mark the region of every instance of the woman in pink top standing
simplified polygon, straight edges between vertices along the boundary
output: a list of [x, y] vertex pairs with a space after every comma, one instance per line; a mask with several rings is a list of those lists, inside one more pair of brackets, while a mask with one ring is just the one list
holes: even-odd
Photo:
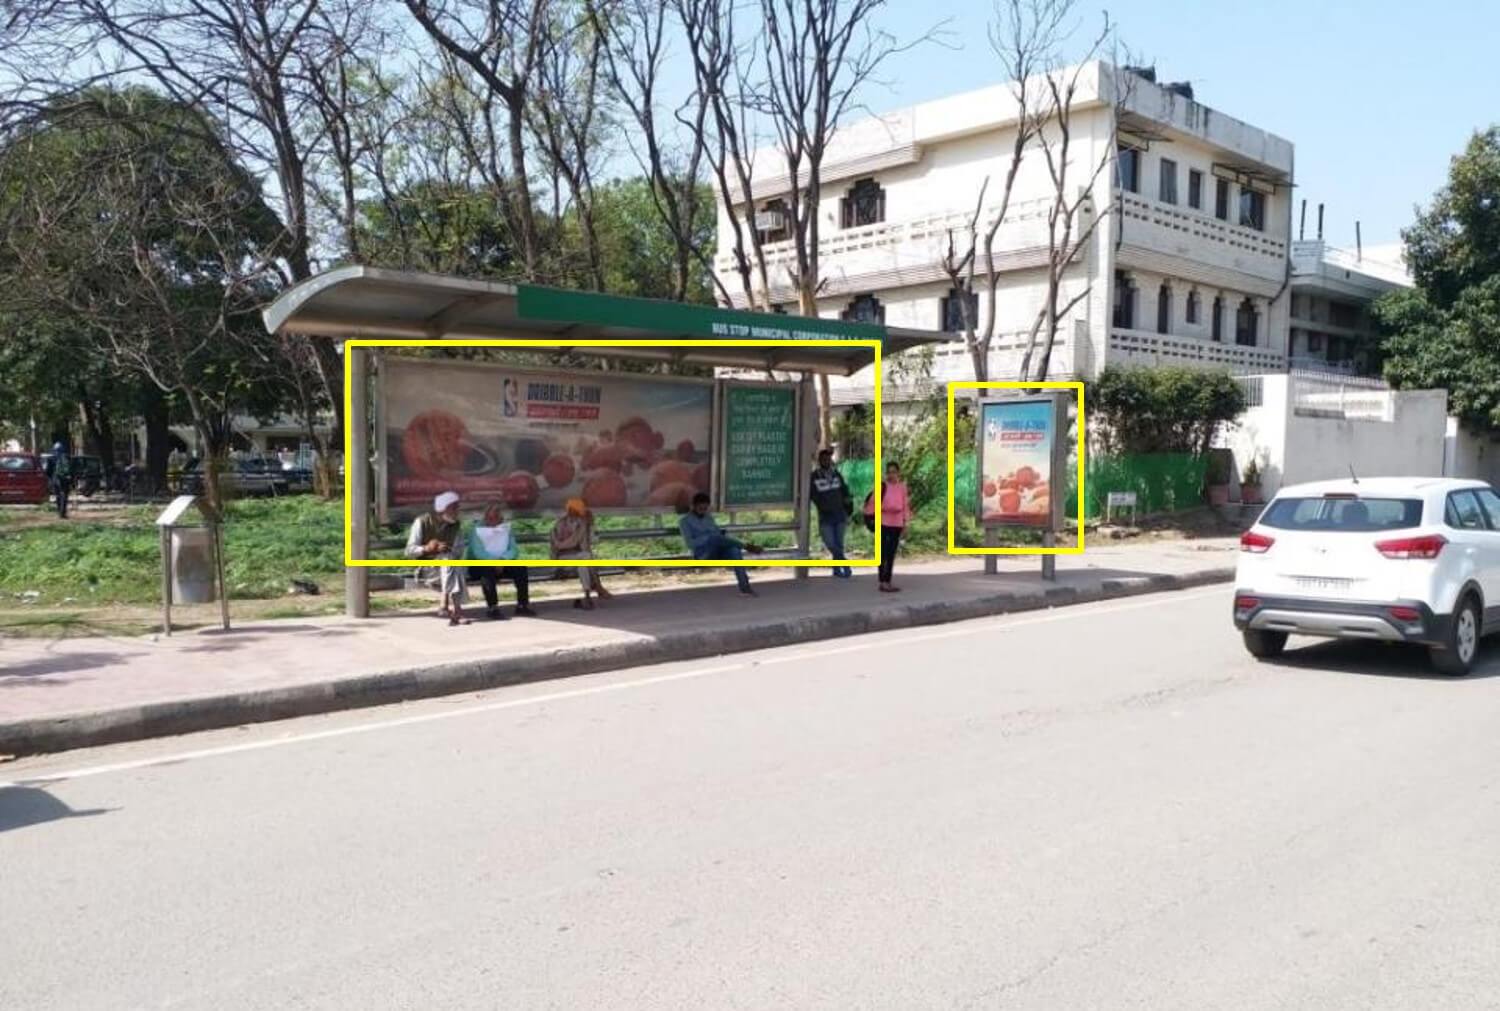
[[907, 486], [902, 480], [899, 466], [893, 462], [887, 465], [882, 489], [880, 527], [879, 592], [898, 592], [899, 588], [892, 584], [894, 562], [904, 528], [910, 523], [911, 513]]

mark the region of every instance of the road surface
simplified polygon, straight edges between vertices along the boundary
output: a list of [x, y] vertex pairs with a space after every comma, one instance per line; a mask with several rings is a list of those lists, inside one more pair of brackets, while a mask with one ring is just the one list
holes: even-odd
[[1229, 591], [1218, 588], [746, 654], [0, 765], [0, 831], [0, 1007], [11, 1008], [1047, 1008], [1476, 1008], [1500, 1005], [1500, 678], [1500, 646], [1463, 682], [1430, 677], [1419, 654], [1378, 646], [1310, 646], [1273, 667], [1250, 661], [1229, 625]]

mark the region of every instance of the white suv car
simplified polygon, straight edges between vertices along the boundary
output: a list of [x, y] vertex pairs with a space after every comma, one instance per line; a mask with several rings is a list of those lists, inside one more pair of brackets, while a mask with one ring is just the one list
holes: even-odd
[[1500, 494], [1479, 481], [1429, 478], [1382, 478], [1313, 483], [1283, 488], [1241, 539], [1233, 617], [1249, 652], [1261, 659], [1281, 653], [1290, 634], [1414, 643], [1428, 646], [1433, 665], [1442, 673], [1461, 677], [1471, 669], [1482, 635], [1500, 629]]

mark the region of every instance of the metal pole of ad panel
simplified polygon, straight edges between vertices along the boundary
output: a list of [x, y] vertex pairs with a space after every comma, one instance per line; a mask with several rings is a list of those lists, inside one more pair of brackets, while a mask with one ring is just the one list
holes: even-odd
[[[350, 555], [357, 559], [367, 558], [369, 551], [369, 517], [371, 500], [370, 445], [370, 421], [368, 381], [368, 350], [346, 346], [345, 353], [348, 357], [348, 409], [346, 419], [349, 436], [349, 452], [345, 462], [345, 478], [350, 504]], [[369, 569], [350, 565], [346, 570], [346, 615], [355, 618], [369, 618]]]
[[[1067, 464], [1069, 415], [1066, 398], [1055, 394], [1053, 398], [1053, 436], [1051, 470], [1049, 480], [1055, 486], [1063, 482]], [[1063, 524], [1064, 497], [1052, 494], [1049, 498], [1050, 508], [1050, 518], [1049, 527], [1043, 536], [1043, 546], [1048, 549], [1057, 546], [1057, 534]], [[1044, 581], [1056, 581], [1056, 554], [1046, 554], [1041, 557], [1041, 574]]]

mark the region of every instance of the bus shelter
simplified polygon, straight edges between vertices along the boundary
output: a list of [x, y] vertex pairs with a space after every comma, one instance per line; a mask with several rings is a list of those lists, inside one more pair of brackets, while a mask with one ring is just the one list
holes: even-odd
[[[268, 331], [322, 339], [433, 342], [535, 340], [561, 355], [703, 366], [713, 378], [499, 364], [458, 359], [438, 361], [388, 354], [385, 348], [345, 344], [348, 531], [350, 559], [369, 559], [371, 520], [392, 523], [426, 507], [437, 490], [455, 489], [468, 509], [496, 497], [521, 516], [555, 512], [566, 497], [582, 497], [601, 514], [655, 514], [680, 510], [698, 490], [710, 494], [715, 510], [791, 510], [796, 559], [811, 558], [808, 483], [818, 435], [813, 375], [850, 376], [875, 362], [874, 340], [884, 356], [951, 339], [951, 335], [872, 324], [770, 314], [351, 265], [325, 272], [288, 289], [262, 313]], [[369, 614], [369, 568], [346, 568], [347, 611], [353, 617]]]

